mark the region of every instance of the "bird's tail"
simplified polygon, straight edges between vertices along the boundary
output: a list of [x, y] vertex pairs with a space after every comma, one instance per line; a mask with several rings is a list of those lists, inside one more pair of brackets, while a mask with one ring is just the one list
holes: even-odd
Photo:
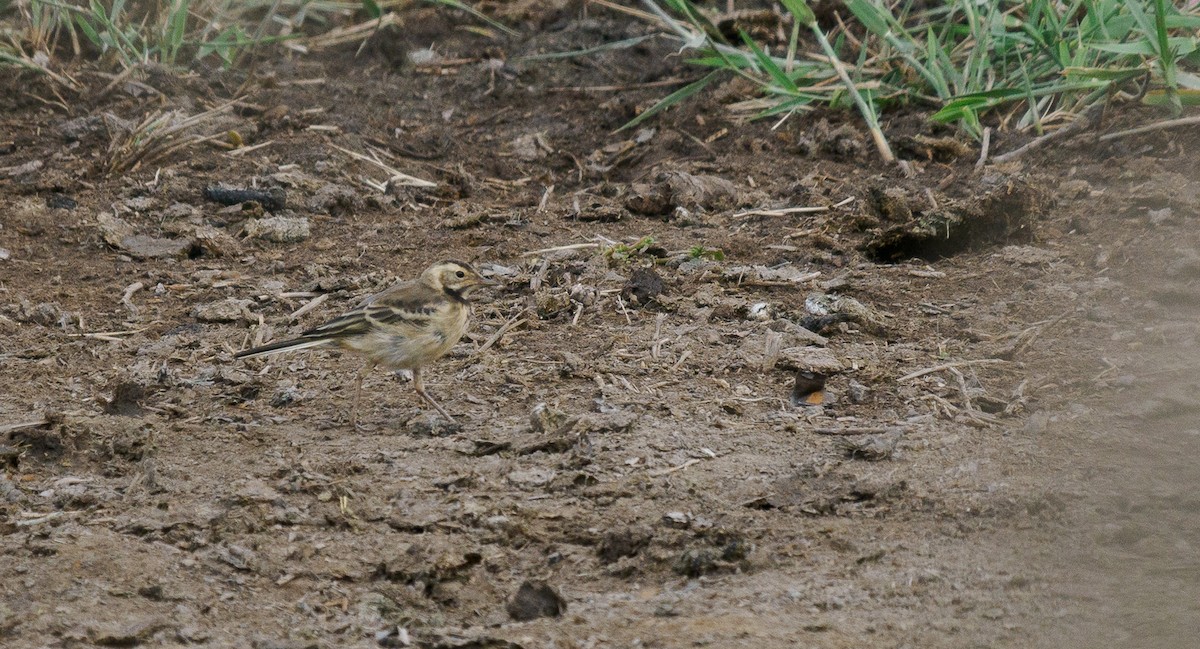
[[235, 353], [235, 358], [242, 359], [268, 356], [286, 352], [326, 346], [332, 342], [327, 338], [297, 338], [268, 344]]

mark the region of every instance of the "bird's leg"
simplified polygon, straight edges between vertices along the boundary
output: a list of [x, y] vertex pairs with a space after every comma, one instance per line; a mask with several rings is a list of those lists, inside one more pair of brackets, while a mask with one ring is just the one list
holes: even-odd
[[357, 374], [351, 410], [351, 423], [353, 428], [358, 429], [358, 409], [362, 388], [362, 384], [366, 374], [370, 372], [374, 367], [375, 363], [368, 361], [363, 366]]
[[445, 410], [425, 391], [422, 380], [421, 367], [412, 369], [414, 386], [417, 393], [426, 401], [431, 405], [447, 420], [452, 424], [456, 423], [455, 419]]

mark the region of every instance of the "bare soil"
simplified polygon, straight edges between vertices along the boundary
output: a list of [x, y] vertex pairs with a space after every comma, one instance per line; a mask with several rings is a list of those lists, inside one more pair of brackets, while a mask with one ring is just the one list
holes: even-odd
[[[1103, 144], [1083, 141], [1014, 163], [975, 168], [978, 146], [912, 111], [892, 114], [886, 132], [918, 172], [911, 178], [878, 163], [866, 135], [849, 114], [799, 114], [780, 124], [738, 121], [725, 103], [744, 95], [736, 80], [628, 131], [613, 131], [694, 73], [661, 41], [584, 58], [519, 61], [521, 55], [586, 47], [643, 34], [645, 27], [618, 16], [530, 10], [524, 36], [500, 43], [461, 29], [433, 10], [367, 43], [235, 71], [148, 72], [120, 84], [91, 67], [73, 71], [87, 89], [73, 97], [27, 73], [0, 79], [0, 645], [7, 647], [147, 646], [278, 647], [875, 647], [1186, 646], [1200, 631], [1197, 379], [1200, 178], [1194, 164], [1195, 137], [1161, 134]], [[470, 338], [428, 371], [427, 386], [461, 422], [453, 428], [431, 415], [400, 376], [371, 374], [362, 430], [351, 429], [347, 410], [357, 359], [321, 351], [241, 364], [233, 351], [298, 332], [444, 257], [470, 260], [501, 284], [478, 301]], [[238, 100], [193, 130], [214, 140], [146, 157], [129, 130], [160, 111], [192, 115]], [[226, 207], [205, 197], [208, 187], [275, 189], [270, 196]], [[359, 152], [437, 187], [379, 186], [390, 174], [341, 150]], [[999, 136], [993, 147], [1011, 151], [1021, 138]], [[226, 152], [216, 144], [236, 140], [253, 150]], [[438, 59], [410, 59], [434, 42]]]

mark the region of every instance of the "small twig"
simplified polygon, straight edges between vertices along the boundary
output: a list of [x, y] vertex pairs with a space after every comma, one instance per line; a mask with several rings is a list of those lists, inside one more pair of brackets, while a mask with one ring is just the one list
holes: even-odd
[[294, 322], [317, 307], [328, 299], [328, 294], [322, 294], [308, 302], [296, 310], [289, 316], [289, 320]]
[[884, 434], [892, 432], [901, 432], [904, 428], [897, 426], [861, 426], [859, 427], [827, 427], [817, 428], [812, 431], [816, 434], [834, 436], [841, 436], [879, 434]]
[[0, 436], [6, 436], [12, 433], [41, 427], [50, 423], [49, 419], [43, 417], [37, 420], [17, 423], [13, 424], [0, 425]]
[[275, 140], [267, 140], [269, 141], [250, 146], [245, 146], [232, 150], [226, 154], [232, 157], [238, 157], [262, 148], [266, 147], [275, 143]]
[[145, 285], [141, 282], [135, 282], [127, 287], [123, 293], [121, 298], [121, 302], [127, 309], [130, 313], [131, 317], [135, 319], [138, 318], [139, 310], [136, 305], [133, 304], [131, 300], [133, 294], [143, 289]]
[[389, 174], [388, 182], [392, 184], [397, 184], [420, 187], [438, 187], [436, 183], [412, 176], [399, 171], [370, 156], [352, 151], [333, 144], [329, 144], [330, 147], [346, 154], [355, 159], [372, 165], [380, 169]]
[[696, 458], [692, 458], [677, 466], [652, 472], [648, 475], [652, 477], [658, 477], [668, 475], [683, 470], [700, 462], [701, 460]]
[[511, 330], [527, 322], [527, 319], [523, 317], [526, 312], [522, 311], [509, 320], [503, 325], [476, 350], [474, 351], [473, 356], [478, 355], [491, 348], [500, 338]]
[[564, 251], [569, 250], [574, 250], [599, 247], [600, 244], [596, 243], [580, 243], [578, 244], [574, 244], [529, 251], [521, 254], [524, 256], [530, 256], [552, 252]]
[[536, 212], [540, 213], [544, 211], [555, 189], [555, 185], [551, 184], [545, 190], [539, 202]]
[[985, 364], [989, 364], [1004, 363], [1009, 362], [1002, 359], [979, 359], [973, 360], [953, 362], [937, 365], [910, 373], [897, 379], [897, 382], [907, 381], [928, 374], [953, 368]]
[[68, 514], [73, 514], [77, 512], [56, 511], [30, 519], [18, 521], [14, 524], [18, 527], [29, 527], [53, 520]]
[[628, 310], [621, 296], [617, 294], [616, 299], [622, 313], [627, 321], [628, 325], [632, 326], [632, 321]]
[[[851, 97], [871, 132], [872, 138], [881, 157], [885, 163], [890, 164], [896, 162], [896, 158], [878, 123], [878, 116], [872, 107], [868, 106], [865, 100], [848, 73], [844, 65], [816, 20], [812, 19], [808, 26], [815, 36], [834, 70]], [[899, 165], [907, 176], [913, 176], [911, 167], [901, 160]]]
[[662, 325], [666, 318], [666, 313], [661, 313], [656, 317], [655, 326], [655, 330], [652, 342], [651, 353], [652, 358], [659, 358], [661, 345], [662, 341], [661, 336]]
[[1001, 163], [1010, 161], [1059, 140], [1073, 135], [1090, 127], [1097, 116], [1103, 111], [1104, 103], [1097, 103], [1084, 110], [1074, 122], [1053, 132], [1033, 140], [1015, 150], [993, 158], [994, 162]]
[[[263, 314], [259, 313], [258, 318], [259, 321], [255, 331], [253, 347], [257, 347], [262, 346], [266, 337], [267, 329]], [[268, 367], [270, 366], [265, 364], [264, 369]]]
[[798, 207], [774, 209], [768, 208], [759, 208], [735, 214], [730, 218], [738, 218], [748, 216], [782, 216], [790, 214], [811, 213], [823, 212], [842, 207], [854, 201], [856, 197], [850, 197], [830, 206], [820, 206]]
[[978, 170], [982, 169], [986, 163], [988, 157], [990, 146], [990, 140], [992, 131], [992, 127], [986, 127], [983, 132], [982, 137], [981, 150], [980, 155], [975, 165], [975, 169]]
[[765, 338], [765, 345], [762, 366], [763, 371], [769, 371], [774, 368], [780, 356], [783, 337], [781, 333], [773, 331], [767, 331]]
[[1200, 116], [1193, 116], [1191, 117], [1181, 118], [1161, 121], [1138, 127], [1101, 135], [1098, 141], [1108, 141], [1133, 135], [1159, 130], [1200, 124]]
[[69, 337], [77, 337], [92, 338], [111, 339], [116, 336], [129, 335], [142, 332], [150, 327], [140, 327], [142, 328], [127, 330], [103, 332], [77, 333], [66, 334]]
[[653, 88], [677, 85], [689, 83], [690, 79], [676, 78], [661, 80], [650, 82], [615, 85], [581, 86], [555, 87], [549, 87], [545, 89], [549, 92], [620, 92], [632, 90]]

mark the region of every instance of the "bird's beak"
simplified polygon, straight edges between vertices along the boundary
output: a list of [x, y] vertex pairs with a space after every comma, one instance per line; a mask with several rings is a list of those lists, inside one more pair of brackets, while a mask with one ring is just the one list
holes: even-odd
[[480, 277], [480, 285], [486, 287], [493, 287], [501, 285], [497, 280], [481, 276]]

